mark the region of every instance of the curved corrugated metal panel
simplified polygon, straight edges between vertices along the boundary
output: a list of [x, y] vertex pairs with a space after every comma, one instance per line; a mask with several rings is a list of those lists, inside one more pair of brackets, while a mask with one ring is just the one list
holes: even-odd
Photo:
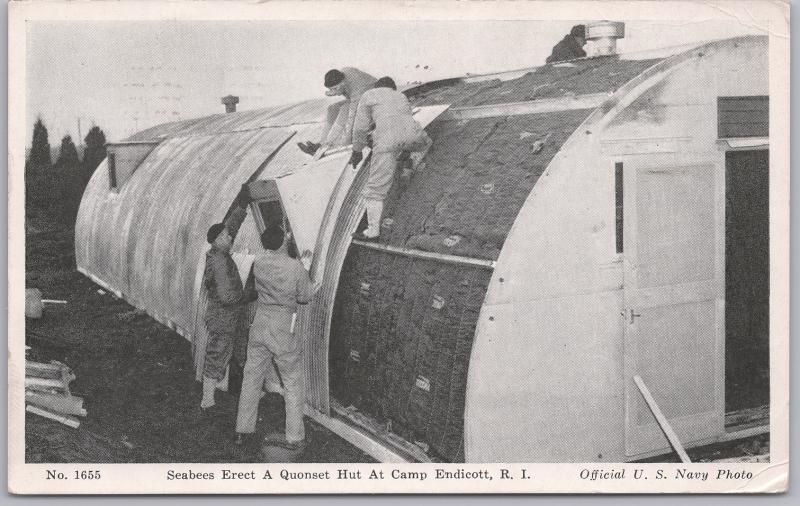
[[194, 283], [198, 261], [206, 247], [205, 232], [211, 224], [222, 220], [243, 183], [256, 173], [269, 156], [283, 145], [295, 133], [288, 129], [262, 129], [252, 131], [170, 138], [153, 150], [117, 194], [109, 191], [105, 165], [95, 172], [84, 194], [76, 225], [76, 261], [79, 269], [97, 279], [110, 289], [122, 293], [131, 304], [146, 310], [160, 321], [178, 327], [187, 338], [192, 329], [195, 298]]
[[231, 113], [222, 113], [204, 117], [158, 125], [135, 134], [125, 140], [134, 141], [158, 140], [176, 136], [203, 135], [278, 127], [284, 127], [314, 123], [320, 123], [325, 121], [328, 107], [336, 99], [322, 98], [288, 105]]

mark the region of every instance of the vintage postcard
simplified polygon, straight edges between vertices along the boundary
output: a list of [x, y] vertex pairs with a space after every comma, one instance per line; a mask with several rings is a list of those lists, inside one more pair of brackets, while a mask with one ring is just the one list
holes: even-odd
[[9, 8], [9, 491], [17, 494], [532, 493], [783, 492], [789, 484], [789, 4], [782, 1], [379, 2], [11, 1]]

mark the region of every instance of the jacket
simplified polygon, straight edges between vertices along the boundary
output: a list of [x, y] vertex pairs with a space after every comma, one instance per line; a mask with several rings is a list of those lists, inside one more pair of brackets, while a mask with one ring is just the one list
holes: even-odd
[[223, 333], [234, 332], [242, 325], [246, 315], [246, 306], [248, 299], [243, 288], [238, 269], [229, 252], [223, 251], [213, 246], [207, 253], [203, 281], [203, 285], [208, 293], [208, 302], [205, 317], [206, 326], [210, 332]]
[[578, 44], [574, 37], [568, 34], [557, 44], [553, 47], [551, 55], [546, 59], [546, 63], [553, 63], [585, 57], [587, 53]]

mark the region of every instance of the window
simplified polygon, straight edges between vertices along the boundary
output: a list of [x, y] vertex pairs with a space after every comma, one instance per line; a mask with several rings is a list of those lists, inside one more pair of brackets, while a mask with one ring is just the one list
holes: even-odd
[[282, 207], [279, 201], [269, 201], [267, 202], [260, 202], [257, 204], [260, 214], [262, 229], [264, 230], [276, 224], [285, 228], [285, 219]]
[[[289, 234], [291, 234], [291, 228], [282, 204], [275, 180], [258, 180], [249, 183], [248, 188], [252, 199], [251, 210], [253, 214], [257, 229], [260, 234], [269, 227], [276, 224]], [[297, 251], [294, 241], [291, 239], [287, 245], [289, 255], [297, 259]]]
[[618, 161], [615, 165], [615, 196], [616, 218], [616, 253], [623, 253], [624, 210], [623, 203], [623, 163]]
[[769, 137], [769, 96], [740, 96], [738, 97], [718, 97], [718, 135], [719, 139], [750, 137]]
[[108, 153], [107, 158], [107, 163], [109, 178], [109, 185], [111, 190], [116, 191], [118, 190], [117, 184], [116, 167], [116, 158], [115, 153]]
[[160, 141], [138, 141], [136, 142], [108, 143], [106, 146], [108, 153], [109, 182], [111, 191], [118, 191], [121, 186], [129, 179], [138, 167], [153, 150], [158, 145]]

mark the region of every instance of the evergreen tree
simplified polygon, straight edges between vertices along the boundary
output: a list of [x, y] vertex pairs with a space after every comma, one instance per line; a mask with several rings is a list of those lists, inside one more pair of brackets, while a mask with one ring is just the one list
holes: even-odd
[[41, 119], [37, 118], [33, 131], [32, 146], [29, 154], [28, 165], [32, 167], [38, 167], [50, 165], [51, 161], [50, 147], [48, 139], [48, 133], [46, 128]]
[[77, 166], [80, 162], [76, 148], [70, 136], [66, 135], [62, 140], [60, 148], [59, 156], [57, 161], [57, 165], [62, 166]]
[[104, 133], [99, 127], [93, 126], [89, 131], [84, 140], [85, 144], [83, 159], [83, 165], [88, 176], [90, 177], [98, 166], [107, 155], [105, 144], [106, 140]]

